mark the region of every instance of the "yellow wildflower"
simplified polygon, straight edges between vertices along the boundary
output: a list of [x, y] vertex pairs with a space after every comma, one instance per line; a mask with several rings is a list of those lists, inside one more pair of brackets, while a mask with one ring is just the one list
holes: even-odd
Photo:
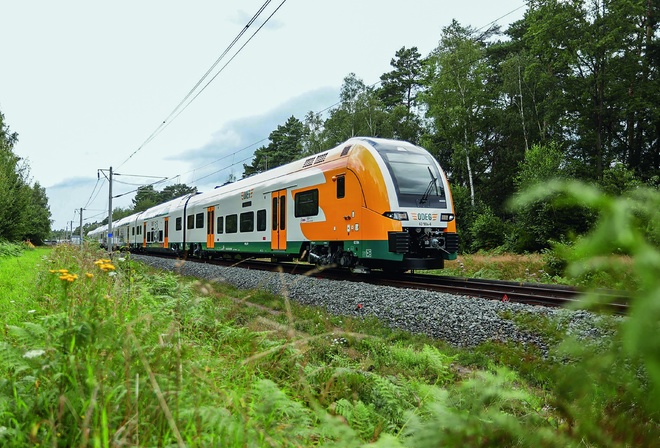
[[93, 274], [91, 273], [87, 273], [85, 274], [87, 278], [92, 278], [93, 276]]

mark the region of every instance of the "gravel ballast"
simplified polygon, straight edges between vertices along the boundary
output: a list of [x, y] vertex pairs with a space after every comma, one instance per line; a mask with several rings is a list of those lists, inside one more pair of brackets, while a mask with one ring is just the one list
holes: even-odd
[[444, 340], [456, 346], [471, 347], [488, 340], [510, 340], [525, 344], [534, 344], [547, 354], [547, 344], [538, 336], [521, 331], [513, 322], [498, 316], [502, 311], [525, 312], [560, 316], [570, 330], [588, 337], [597, 336], [598, 331], [594, 324], [598, 317], [586, 311], [572, 311], [468, 297], [438, 292], [374, 285], [360, 282], [328, 280], [312, 277], [231, 267], [214, 266], [210, 264], [136, 255], [132, 255], [132, 259], [160, 269], [211, 281], [226, 283], [242, 289], [262, 289], [278, 295], [285, 295], [291, 300], [301, 304], [322, 307], [332, 314], [356, 317], [375, 316], [391, 328], [395, 328]]

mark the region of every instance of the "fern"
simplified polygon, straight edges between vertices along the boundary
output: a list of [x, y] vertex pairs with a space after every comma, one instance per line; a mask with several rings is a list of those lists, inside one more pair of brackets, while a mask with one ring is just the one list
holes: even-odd
[[372, 405], [381, 412], [388, 421], [388, 429], [392, 429], [396, 426], [400, 426], [403, 422], [403, 414], [405, 410], [410, 408], [410, 405], [403, 400], [400, 388], [388, 379], [377, 375], [371, 375], [371, 381], [372, 385], [370, 393]]
[[312, 413], [300, 403], [291, 399], [270, 380], [259, 380], [253, 385], [250, 396], [249, 415], [256, 425], [264, 432], [272, 436], [276, 434], [284, 440], [288, 437], [293, 437], [305, 439], [312, 432]]

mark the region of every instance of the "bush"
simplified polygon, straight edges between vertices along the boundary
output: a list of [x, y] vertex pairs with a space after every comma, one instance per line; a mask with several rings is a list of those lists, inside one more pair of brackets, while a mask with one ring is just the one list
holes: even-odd
[[472, 236], [471, 250], [474, 252], [481, 250], [491, 250], [499, 247], [503, 245], [510, 230], [510, 226], [497, 216], [493, 212], [487, 205], [482, 212], [477, 216], [470, 229]]

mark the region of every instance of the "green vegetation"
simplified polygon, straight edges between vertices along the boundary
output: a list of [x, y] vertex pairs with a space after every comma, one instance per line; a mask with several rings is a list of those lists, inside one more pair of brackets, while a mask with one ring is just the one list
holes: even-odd
[[[660, 252], [648, 239], [655, 232], [660, 194], [642, 190], [623, 202], [581, 185], [557, 183], [519, 198], [523, 204], [540, 200], [540, 196], [558, 192], [600, 212], [593, 234], [578, 243], [569, 263], [569, 272], [595, 271], [619, 260], [600, 257], [613, 251], [630, 256], [638, 286], [628, 319], [601, 318], [597, 336], [583, 335], [572, 320], [515, 313], [504, 315], [524, 329], [544, 337], [549, 347], [547, 354], [538, 348], [494, 341], [464, 350], [421, 336], [384, 328], [375, 318], [355, 319], [330, 315], [319, 309], [300, 306], [282, 297], [258, 291], [247, 291], [150, 270], [127, 257], [108, 260], [96, 249], [65, 246], [21, 252], [0, 258], [0, 280], [4, 291], [14, 291], [0, 299], [5, 325], [0, 344], [0, 444], [4, 446], [334, 446], [416, 447], [447, 446], [653, 446], [660, 436], [660, 347], [657, 340]], [[595, 294], [587, 297], [591, 304], [604, 299]], [[638, 223], [651, 223], [651, 231]]]
[[18, 135], [10, 131], [9, 127], [4, 120], [4, 115], [0, 112], [0, 241], [6, 240], [13, 241], [30, 240], [36, 244], [43, 242], [48, 236], [50, 232], [50, 211], [45, 190], [38, 182], [30, 183], [29, 165], [13, 152], [13, 148], [18, 139]]

